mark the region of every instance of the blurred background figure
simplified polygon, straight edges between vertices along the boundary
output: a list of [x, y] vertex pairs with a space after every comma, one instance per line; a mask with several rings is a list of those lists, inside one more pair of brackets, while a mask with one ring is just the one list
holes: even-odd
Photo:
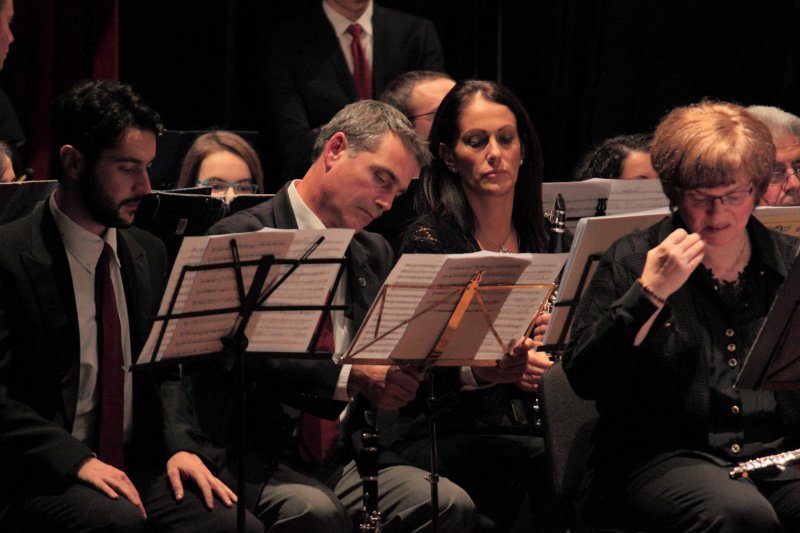
[[765, 106], [751, 106], [746, 109], [766, 125], [770, 131], [776, 150], [776, 163], [769, 186], [761, 201], [762, 205], [784, 206], [791, 205], [800, 205], [800, 179], [797, 174], [800, 169], [800, 118], [777, 107]]
[[658, 175], [653, 168], [650, 156], [651, 134], [633, 134], [631, 135], [622, 135], [604, 140], [586, 154], [576, 173], [576, 180], [581, 181], [593, 178], [632, 180], [635, 179], [658, 179]]
[[14, 159], [12, 149], [4, 142], [0, 141], [0, 183], [9, 183], [15, 181], [16, 178], [13, 166], [13, 161]]
[[[456, 83], [449, 75], [441, 72], [419, 70], [406, 72], [394, 79], [380, 95], [380, 100], [396, 108], [410, 120], [416, 132], [424, 139], [428, 139], [433, 120], [440, 103]], [[392, 208], [368, 226], [367, 230], [384, 235], [397, 255], [399, 251], [400, 240], [404, 231], [418, 216], [413, 205], [419, 179], [411, 181], [406, 193], [396, 199]]]
[[444, 69], [444, 58], [437, 33], [431, 21], [383, 7], [370, 0], [321, 0], [299, 18], [276, 25], [270, 32], [266, 43], [263, 74], [266, 124], [261, 129], [270, 147], [276, 147], [280, 171], [277, 182], [270, 174], [270, 186], [278, 189], [283, 182], [303, 176], [309, 164], [312, 145], [320, 128], [347, 104], [358, 100], [377, 98], [389, 82], [405, 71], [423, 69], [440, 71]]
[[396, 108], [409, 118], [418, 134], [424, 139], [428, 139], [433, 120], [440, 103], [456, 83], [449, 75], [441, 72], [420, 70], [405, 72], [393, 80], [381, 94], [380, 99]]
[[229, 200], [238, 194], [254, 194], [264, 190], [264, 178], [261, 164], [255, 151], [245, 139], [232, 132], [220, 130], [207, 133], [198, 137], [192, 145], [184, 158], [177, 186], [178, 188], [199, 187], [212, 187], [212, 194]]

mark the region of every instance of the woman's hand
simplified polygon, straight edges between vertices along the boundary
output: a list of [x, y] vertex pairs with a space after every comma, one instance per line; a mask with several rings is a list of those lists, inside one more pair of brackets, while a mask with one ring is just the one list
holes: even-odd
[[656, 247], [648, 251], [644, 268], [641, 277], [641, 283], [662, 299], [666, 299], [683, 285], [694, 270], [702, 262], [704, 255], [704, 243], [697, 233], [688, 234], [684, 229], [677, 229], [668, 236]]

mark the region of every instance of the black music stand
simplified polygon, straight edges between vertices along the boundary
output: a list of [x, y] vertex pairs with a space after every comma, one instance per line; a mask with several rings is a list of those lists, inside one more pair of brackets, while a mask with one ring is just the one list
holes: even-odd
[[[269, 352], [247, 352], [249, 341], [245, 332], [253, 313], [263, 311], [321, 311], [344, 310], [346, 306], [332, 305], [332, 300], [342, 276], [344, 267], [344, 258], [334, 259], [310, 259], [309, 257], [325, 238], [321, 237], [298, 259], [280, 259], [268, 254], [257, 260], [240, 261], [236, 238], [230, 241], [232, 262], [206, 265], [186, 265], [182, 268], [175, 290], [170, 296], [167, 314], [155, 317], [155, 321], [161, 322], [158, 338], [149, 362], [134, 367], [149, 367], [171, 365], [222, 357], [230, 359], [238, 369], [235, 382], [237, 391], [236, 405], [239, 412], [239, 443], [237, 473], [237, 494], [239, 499], [237, 510], [237, 531], [245, 532], [246, 503], [245, 480], [246, 400], [247, 393], [245, 364], [247, 357], [303, 358], [326, 359], [332, 358], [334, 354], [326, 352], [312, 352], [325, 324], [320, 320], [305, 352], [299, 353]], [[231, 332], [221, 339], [223, 348], [222, 352], [200, 354], [156, 360], [170, 321], [198, 317], [234, 313], [238, 314]], [[182, 313], [174, 312], [183, 284], [189, 272], [232, 269], [236, 277], [237, 295], [239, 304], [221, 309]], [[337, 274], [324, 304], [320, 306], [311, 305], [299, 306], [272, 306], [267, 304], [268, 298], [303, 264], [340, 264]], [[290, 265], [289, 269], [270, 287], [265, 290], [264, 286], [270, 270], [275, 265]], [[249, 290], [245, 293], [242, 267], [257, 266]]]
[[[774, 302], [753, 344], [735, 384], [736, 388], [759, 390], [800, 390], [800, 359], [798, 349], [800, 345], [800, 255], [796, 255], [800, 248], [796, 248], [794, 261]], [[750, 472], [771, 467], [782, 468], [800, 461], [800, 448], [778, 454], [757, 458], [740, 464], [731, 470], [730, 474], [732, 478], [747, 476]]]
[[17, 219], [31, 212], [37, 203], [48, 199], [51, 193], [56, 189], [58, 181], [26, 181], [0, 184], [0, 225]]
[[800, 388], [800, 359], [798, 349], [800, 345], [800, 255], [796, 255], [783, 284], [757, 336], [745, 361], [735, 386], [741, 389], [793, 390]]
[[578, 285], [575, 291], [575, 295], [572, 299], [557, 301], [553, 304], [554, 309], [564, 307], [569, 308], [565, 323], [559, 333], [556, 342], [546, 345], [539, 346], [538, 351], [553, 352], [555, 361], [559, 360], [561, 354], [566, 346], [566, 339], [571, 328], [580, 299], [589, 281], [589, 276], [595, 264], [600, 261], [602, 254], [590, 254], [587, 258], [582, 270]]
[[[466, 285], [436, 285], [436, 287], [449, 289], [452, 293], [379, 335], [375, 331], [375, 336], [361, 350], [380, 340], [405, 324], [420, 318], [435, 310], [454, 294], [459, 294], [458, 299], [434, 346], [424, 359], [403, 360], [390, 358], [388, 364], [411, 365], [419, 365], [426, 371], [428, 380], [428, 397], [426, 403], [426, 409], [430, 438], [430, 472], [426, 479], [430, 482], [432, 515], [431, 519], [431, 529], [434, 533], [438, 530], [439, 494], [437, 419], [451, 410], [452, 399], [447, 396], [437, 398], [435, 391], [433, 369], [439, 361], [458, 330], [472, 302], [476, 301], [482, 311], [488, 327], [502, 348], [503, 343], [489, 320], [489, 314], [479, 293], [483, 291], [541, 288], [546, 285], [551, 288], [538, 311], [542, 311], [554, 288], [553, 284], [483, 284], [484, 271], [476, 271]], [[373, 312], [379, 313], [379, 318], [383, 313], [383, 304], [390, 288], [417, 291], [431, 289], [434, 285], [425, 284], [385, 284], [363, 323], [367, 324]], [[533, 328], [534, 321], [532, 318], [524, 336], [529, 336]], [[359, 360], [352, 358], [345, 358], [344, 363], [358, 364]], [[475, 360], [459, 360], [457, 364], [469, 364]], [[359, 362], [382, 363], [368, 359]], [[358, 351], [351, 355], [357, 355]]]
[[137, 211], [134, 221], [136, 226], [159, 237], [165, 245], [171, 265], [176, 258], [184, 237], [205, 235], [209, 228], [228, 213], [224, 200], [202, 193], [202, 189], [197, 189], [198, 194], [189, 194], [187, 190], [165, 192], [161, 191], [152, 192], [144, 197]]

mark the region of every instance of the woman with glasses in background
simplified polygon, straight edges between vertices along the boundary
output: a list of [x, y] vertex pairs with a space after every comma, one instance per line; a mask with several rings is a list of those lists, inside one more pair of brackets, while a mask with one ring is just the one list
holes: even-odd
[[729, 103], [706, 102], [673, 110], [658, 126], [650, 153], [674, 213], [649, 229], [623, 237], [609, 248], [580, 303], [562, 364], [577, 394], [595, 401], [600, 414], [594, 434], [588, 476], [584, 484], [583, 515], [586, 526], [602, 527], [607, 519], [625, 518], [627, 527], [649, 531], [800, 531], [800, 474], [794, 469], [764, 471], [747, 479], [731, 479], [729, 472], [735, 463], [800, 447], [800, 393], [793, 391], [740, 390], [734, 387], [739, 371], [793, 260], [796, 239], [767, 229], [751, 214], [771, 182], [776, 149], [766, 126], [743, 108]]
[[203, 134], [196, 139], [185, 156], [177, 185], [178, 188], [201, 187], [211, 187], [213, 196], [223, 197], [228, 201], [238, 194], [255, 194], [264, 190], [264, 181], [262, 167], [257, 154], [247, 141], [237, 134], [227, 131], [220, 130]]

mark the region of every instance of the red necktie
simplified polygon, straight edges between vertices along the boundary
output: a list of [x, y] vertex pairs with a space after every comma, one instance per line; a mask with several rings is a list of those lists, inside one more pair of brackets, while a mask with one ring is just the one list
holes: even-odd
[[352, 35], [351, 48], [351, 52], [354, 66], [353, 75], [357, 93], [360, 99], [364, 100], [372, 98], [372, 89], [371, 70], [361, 43], [361, 35], [362, 29], [359, 24], [351, 24], [346, 31]]
[[[333, 455], [340, 435], [340, 427], [339, 420], [329, 420], [307, 413], [301, 413], [299, 433], [300, 437], [299, 454], [308, 463], [324, 464]], [[314, 351], [331, 353], [335, 351], [331, 315], [326, 311], [323, 315], [323, 325]]]
[[112, 280], [110, 266], [114, 253], [109, 244], [105, 243], [95, 271], [95, 295], [97, 330], [97, 346], [99, 366], [98, 382], [101, 390], [100, 411], [100, 419], [98, 435], [98, 457], [104, 462], [122, 470], [124, 464], [123, 455], [124, 377], [120, 322]]

